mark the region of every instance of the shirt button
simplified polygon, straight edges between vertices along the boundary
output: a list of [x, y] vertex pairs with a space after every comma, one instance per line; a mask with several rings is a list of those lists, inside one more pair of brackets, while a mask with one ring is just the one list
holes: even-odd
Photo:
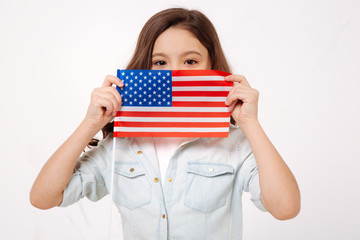
[[137, 154], [142, 154], [142, 151], [137, 151]]
[[168, 178], [168, 182], [172, 182], [172, 178]]
[[166, 214], [163, 214], [162, 217], [164, 220], [166, 218]]
[[156, 176], [154, 179], [154, 183], [155, 181], [157, 183], [159, 180]]
[[134, 168], [132, 168], [131, 167], [130, 172], [134, 172]]
[[210, 167], [212, 168], [209, 168], [209, 171], [212, 172], [214, 171], [214, 168]]

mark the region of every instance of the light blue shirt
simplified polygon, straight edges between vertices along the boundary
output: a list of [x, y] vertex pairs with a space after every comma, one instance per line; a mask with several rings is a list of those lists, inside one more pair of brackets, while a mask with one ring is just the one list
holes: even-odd
[[[160, 171], [155, 148], [151, 138], [116, 138], [113, 200], [122, 216], [124, 240], [141, 239], [186, 239], [217, 240], [242, 239], [242, 195], [243, 191], [251, 193], [251, 200], [261, 210], [266, 211], [262, 204], [257, 165], [253, 153], [247, 140], [240, 129], [230, 126], [229, 138], [200, 138], [182, 145], [175, 151], [171, 159], [166, 174], [164, 187], [161, 183]], [[60, 206], [67, 206], [85, 197], [95, 202], [110, 192], [112, 147], [113, 141], [111, 134], [105, 139], [99, 142], [99, 146], [83, 154], [80, 158], [75, 171], [64, 192], [63, 201]]]

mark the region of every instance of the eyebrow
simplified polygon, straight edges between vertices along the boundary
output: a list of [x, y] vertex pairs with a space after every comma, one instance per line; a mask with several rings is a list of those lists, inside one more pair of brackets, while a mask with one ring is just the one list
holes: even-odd
[[[191, 51], [187, 51], [181, 54], [180, 56], [185, 56], [191, 54], [195, 54], [201, 56], [203, 55], [199, 52], [194, 50], [189, 50]], [[163, 57], [167, 57], [167, 55], [163, 53], [155, 53], [151, 56], [153, 57], [157, 57], [158, 56]]]

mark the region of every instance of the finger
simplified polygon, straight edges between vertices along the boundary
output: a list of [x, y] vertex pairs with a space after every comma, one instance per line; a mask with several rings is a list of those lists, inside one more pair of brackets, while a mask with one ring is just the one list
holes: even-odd
[[242, 88], [238, 88], [231, 92], [230, 92], [228, 96], [227, 95], [226, 103], [229, 107], [233, 104], [236, 103], [234, 104], [238, 103], [239, 100], [243, 102], [244, 103], [249, 103], [256, 102], [258, 101], [258, 97], [259, 95], [257, 90], [256, 89]]
[[113, 105], [112, 101], [110, 99], [99, 96], [98, 95], [95, 99], [95, 106], [100, 107], [104, 110], [104, 115], [106, 116], [110, 116], [112, 114], [114, 106]]
[[[99, 108], [99, 104], [98, 99], [106, 99], [111, 102], [112, 105], [111, 110], [112, 108], [112, 113], [114, 116], [119, 108], [120, 108], [121, 98], [119, 95], [120, 101], [120, 103], [118, 100], [116, 96], [116, 92], [112, 92], [115, 91], [116, 91], [116, 89], [112, 87], [103, 88], [102, 86], [102, 88], [98, 88], [93, 91], [94, 105], [98, 106]], [[105, 106], [100, 106], [103, 107], [107, 107]]]
[[117, 90], [118, 89], [113, 88], [109, 88], [109, 92], [110, 90], [111, 92], [115, 98], [116, 100], [116, 108], [113, 114], [115, 116], [117, 111], [119, 111], [122, 105], [122, 98], [120, 94]]
[[102, 87], [108, 87], [113, 85], [114, 84], [119, 87], [123, 87], [124, 85], [122, 81], [118, 78], [112, 75], [107, 75], [104, 80], [103, 85], [102, 83]]
[[225, 104], [229, 106], [231, 103], [237, 99], [242, 98], [240, 97], [246, 93], [251, 91], [251, 88], [247, 87], [248, 86], [240, 85], [240, 84], [234, 87], [230, 90], [225, 102]]
[[107, 99], [110, 101], [111, 101], [113, 108], [112, 106], [112, 110], [111, 114], [113, 115], [116, 115], [116, 112], [120, 109], [121, 105], [121, 97], [120, 95], [115, 88], [111, 87], [110, 88], [100, 89], [102, 90], [98, 93], [100, 97]]
[[243, 75], [230, 75], [225, 77], [225, 81], [231, 81], [235, 83], [236, 82], [237, 82], [246, 86], [250, 87], [250, 85], [247, 80]]
[[228, 111], [231, 112], [235, 109], [236, 106], [239, 101], [236, 101], [232, 102], [228, 108]]

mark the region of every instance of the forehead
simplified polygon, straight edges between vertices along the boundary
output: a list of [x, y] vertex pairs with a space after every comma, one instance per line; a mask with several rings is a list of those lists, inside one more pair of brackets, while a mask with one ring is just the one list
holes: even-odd
[[179, 27], [171, 27], [165, 31], [156, 39], [153, 52], [181, 52], [185, 51], [194, 50], [204, 53], [205, 51], [207, 54], [207, 50], [193, 33], [189, 31]]

